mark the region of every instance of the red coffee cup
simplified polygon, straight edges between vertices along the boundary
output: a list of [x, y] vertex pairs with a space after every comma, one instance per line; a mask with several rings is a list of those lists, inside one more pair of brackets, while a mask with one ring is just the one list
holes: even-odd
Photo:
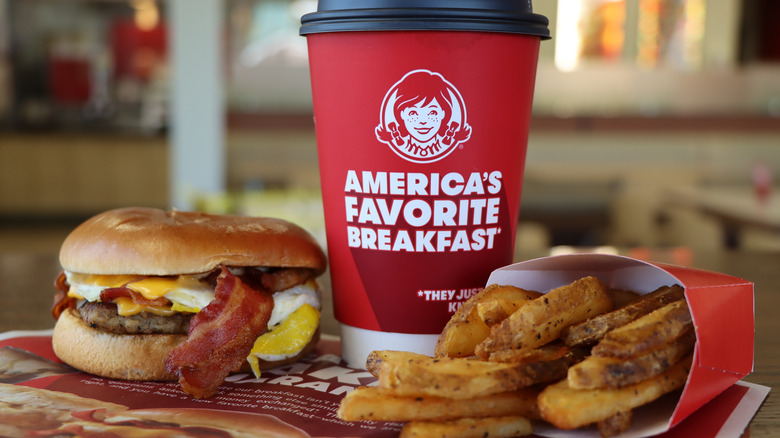
[[307, 36], [327, 241], [336, 319], [341, 323], [342, 355], [351, 366], [362, 367], [371, 350], [396, 349], [431, 354], [439, 333], [460, 304], [483, 287], [492, 270], [512, 263], [540, 39], [550, 38], [546, 18], [531, 12], [530, 2], [503, 0], [420, 1], [362, 0], [320, 0], [317, 12], [303, 16], [301, 34]]

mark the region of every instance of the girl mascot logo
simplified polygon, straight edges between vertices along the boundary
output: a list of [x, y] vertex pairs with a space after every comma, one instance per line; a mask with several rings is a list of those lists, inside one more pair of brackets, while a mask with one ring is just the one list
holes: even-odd
[[419, 163], [428, 163], [437, 161], [449, 155], [458, 145], [467, 141], [471, 134], [471, 128], [467, 122], [465, 105], [459, 91], [440, 74], [426, 70], [415, 70], [408, 73], [388, 90], [384, 98], [380, 114], [380, 123], [375, 130], [377, 139], [386, 144], [398, 155], [408, 161]]

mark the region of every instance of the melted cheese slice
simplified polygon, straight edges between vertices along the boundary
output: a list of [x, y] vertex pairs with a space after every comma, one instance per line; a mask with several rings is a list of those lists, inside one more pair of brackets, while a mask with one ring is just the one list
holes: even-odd
[[211, 302], [214, 298], [214, 290], [197, 276], [191, 275], [184, 275], [176, 277], [142, 277], [130, 275], [96, 275], [65, 272], [70, 285], [69, 296], [94, 301], [100, 301], [100, 292], [106, 288], [126, 286], [130, 289], [139, 293], [145, 298], [152, 300], [162, 297], [166, 298], [174, 304], [170, 307], [148, 306], [135, 304], [129, 299], [117, 300], [118, 311], [121, 316], [130, 316], [145, 311], [162, 315], [167, 315], [177, 311], [196, 313]]

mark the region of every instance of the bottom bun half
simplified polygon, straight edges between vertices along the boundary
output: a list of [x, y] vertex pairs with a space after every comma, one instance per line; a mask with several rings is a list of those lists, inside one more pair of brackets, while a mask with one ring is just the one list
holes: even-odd
[[[61, 314], [55, 326], [52, 337], [52, 345], [55, 353], [62, 361], [75, 368], [87, 373], [109, 378], [142, 381], [179, 381], [178, 376], [168, 372], [165, 367], [165, 359], [172, 349], [187, 339], [187, 335], [157, 334], [115, 334], [95, 329], [84, 323], [76, 310], [70, 309]], [[319, 328], [310, 342], [295, 356], [277, 361], [268, 361], [260, 360], [260, 369], [265, 370], [295, 362], [313, 351], [319, 339]], [[249, 364], [245, 361], [240, 370], [235, 371], [252, 373]]]

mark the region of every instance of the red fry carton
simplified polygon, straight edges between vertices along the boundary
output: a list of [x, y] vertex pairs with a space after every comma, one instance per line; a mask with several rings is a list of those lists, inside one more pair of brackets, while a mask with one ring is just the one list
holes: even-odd
[[[627, 436], [647, 436], [665, 432], [754, 370], [754, 294], [753, 283], [733, 276], [690, 268], [642, 261], [622, 256], [599, 254], [571, 254], [535, 259], [510, 265], [494, 271], [489, 278], [488, 284], [505, 284], [545, 292], [589, 275], [597, 277], [611, 287], [630, 290], [645, 294], [665, 285], [679, 284], [683, 286], [693, 320], [697, 340], [695, 346], [693, 363], [687, 383], [679, 396], [665, 397], [643, 408], [634, 415], [634, 425]], [[571, 436], [567, 433], [541, 425], [535, 429], [535, 434], [544, 436]]]

